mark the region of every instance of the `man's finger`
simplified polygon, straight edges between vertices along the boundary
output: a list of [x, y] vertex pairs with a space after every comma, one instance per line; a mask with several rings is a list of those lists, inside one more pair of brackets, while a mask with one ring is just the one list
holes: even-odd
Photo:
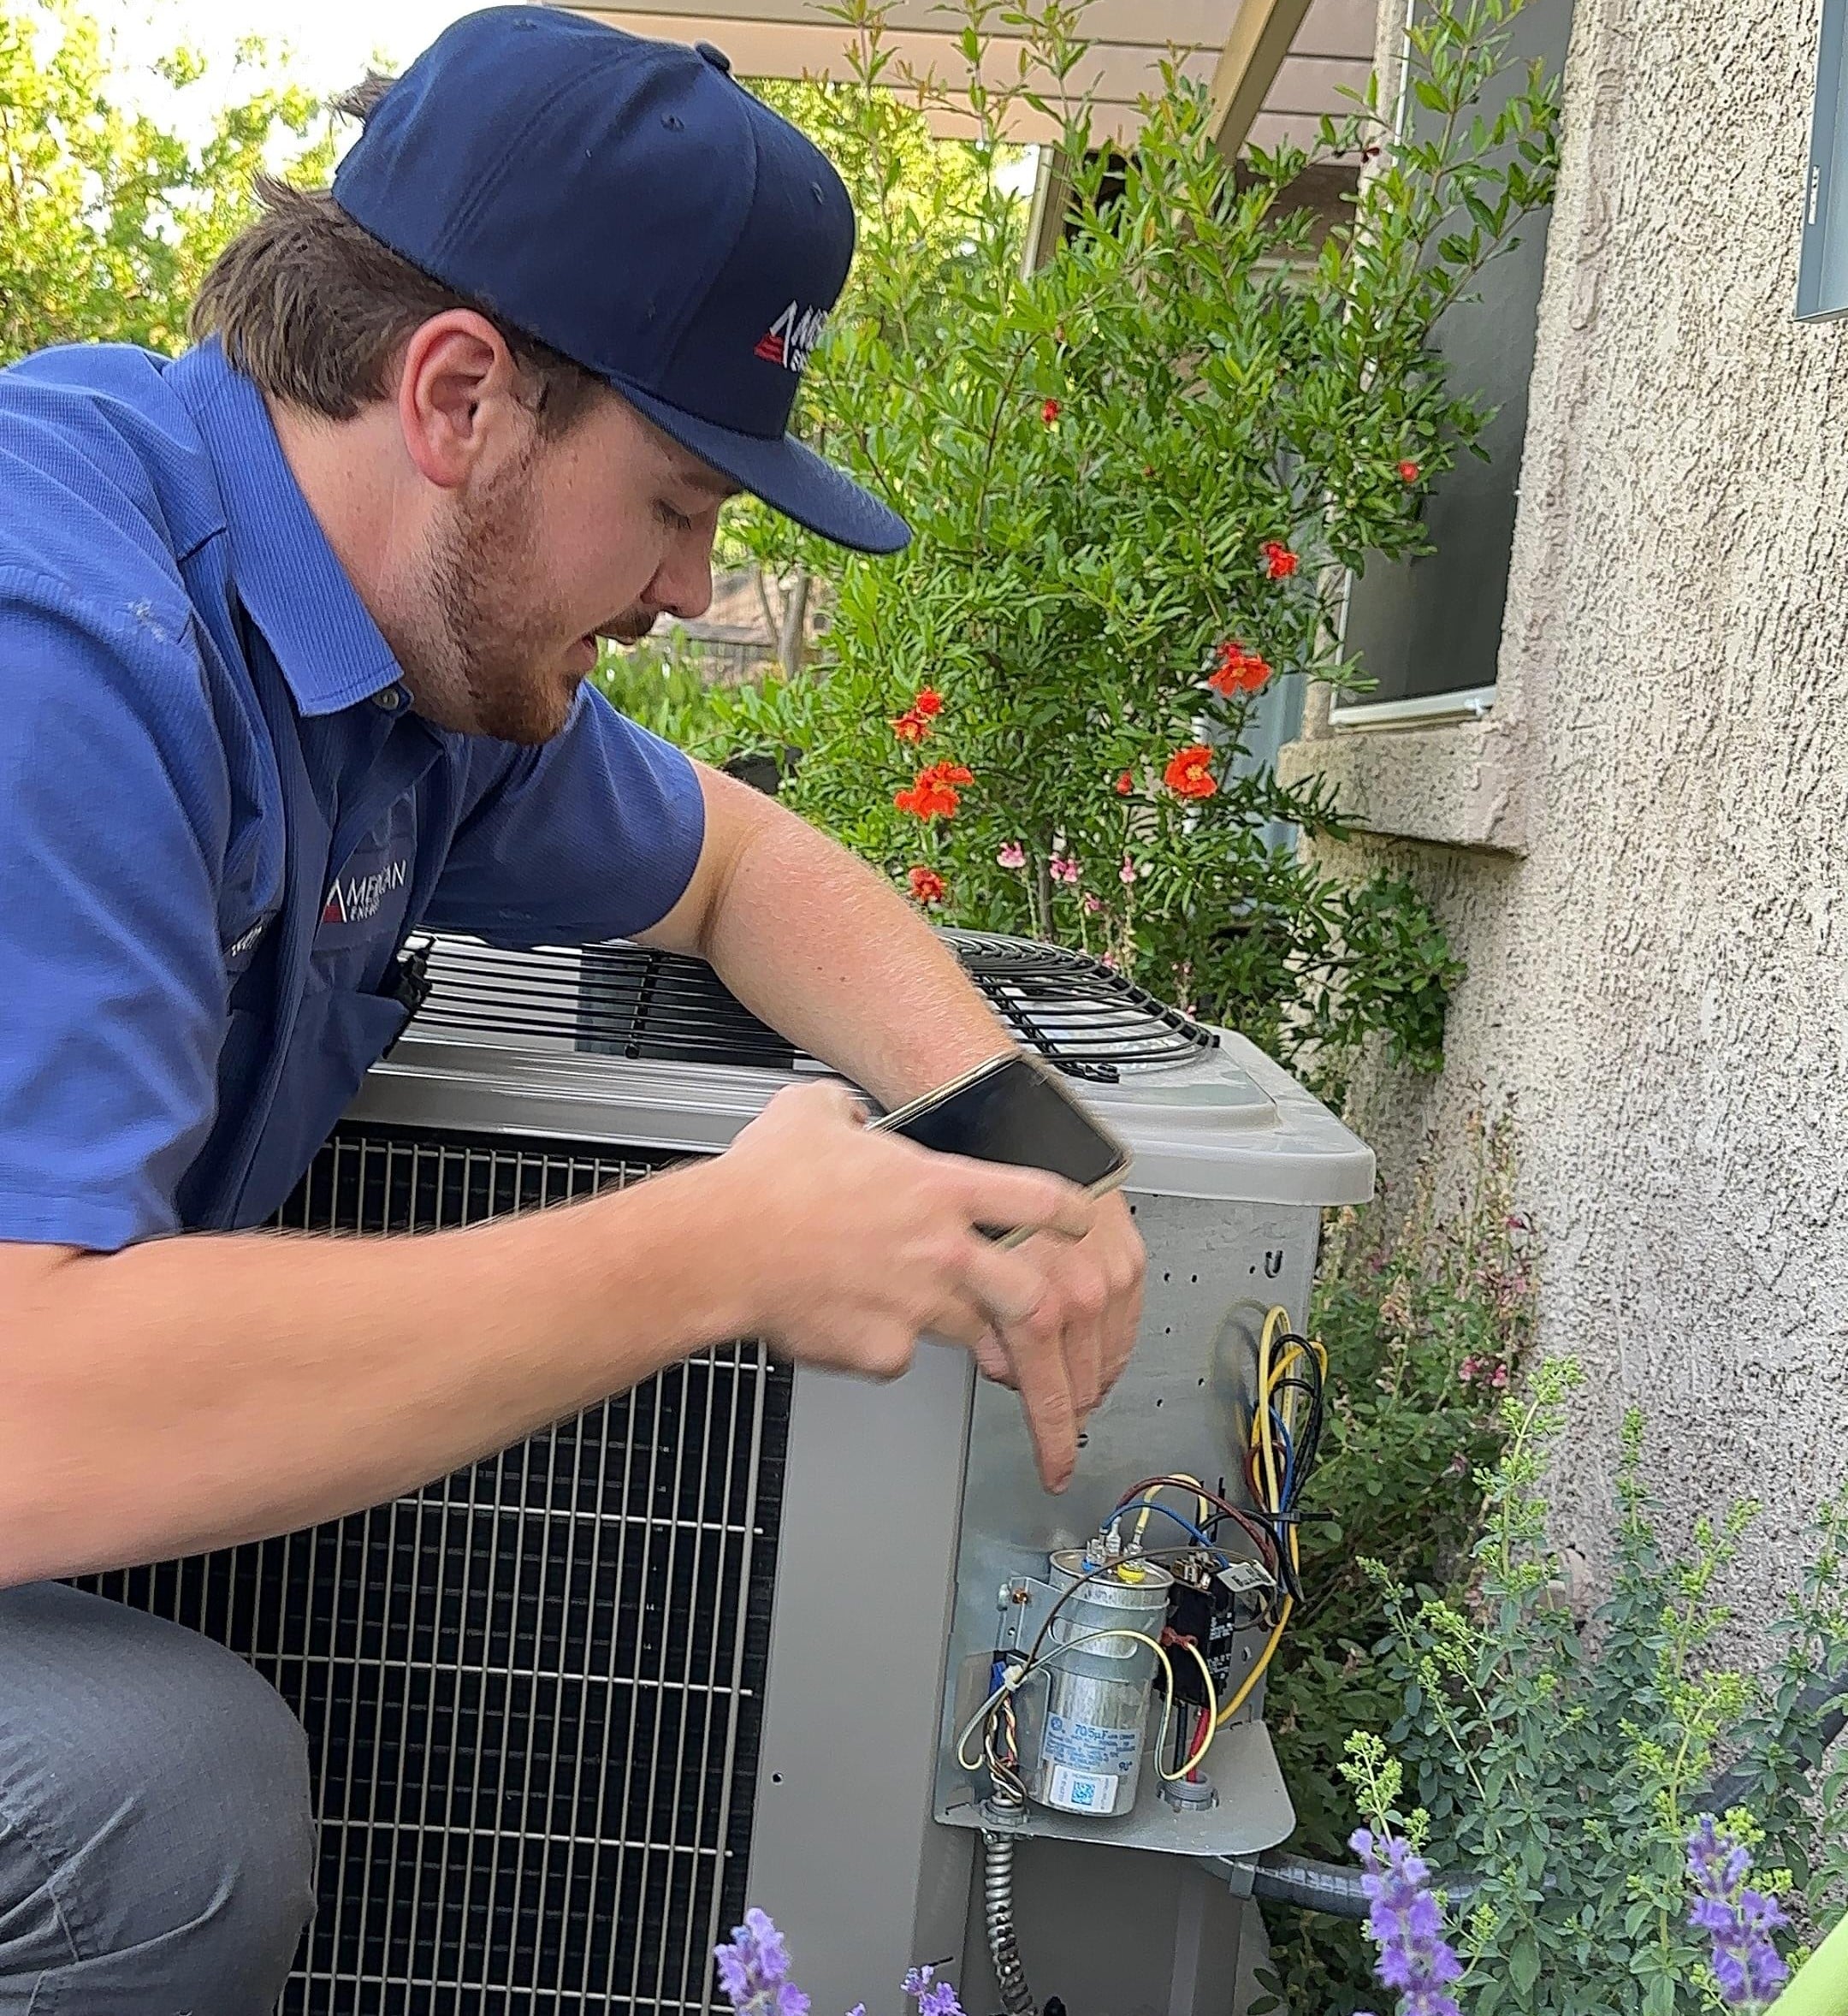
[[997, 1327], [1006, 1331], [1039, 1313], [1053, 1297], [1053, 1283], [1048, 1268], [1028, 1248], [1008, 1249], [979, 1239], [971, 1239], [962, 1276], [968, 1291], [988, 1314]]
[[1046, 1325], [1043, 1319], [1030, 1319], [1005, 1333], [1040, 1473], [1047, 1491], [1063, 1491], [1075, 1467], [1079, 1420], [1069, 1384], [1058, 1330]]
[[954, 1157], [962, 1182], [963, 1207], [972, 1224], [1010, 1230], [1047, 1231], [1074, 1240], [1084, 1238], [1096, 1222], [1096, 1205], [1078, 1186], [1044, 1172]]
[[972, 1343], [970, 1349], [980, 1374], [992, 1383], [1017, 1391], [1018, 1381], [1001, 1337], [992, 1325], [986, 1325], [983, 1335]]
[[979, 1355], [985, 1343], [994, 1339], [994, 1323], [989, 1310], [972, 1295], [965, 1293], [951, 1296], [928, 1324], [929, 1333], [962, 1346]]

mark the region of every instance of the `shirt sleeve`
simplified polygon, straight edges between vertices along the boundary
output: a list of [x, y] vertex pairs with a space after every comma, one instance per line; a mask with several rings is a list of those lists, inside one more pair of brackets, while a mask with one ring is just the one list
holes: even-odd
[[0, 1238], [110, 1251], [177, 1227], [175, 1190], [211, 1127], [228, 986], [216, 927], [216, 890], [229, 815], [229, 789], [197, 652], [183, 626], [141, 601], [106, 608], [27, 571], [0, 569]]
[[660, 921], [684, 893], [697, 865], [704, 838], [704, 804], [696, 770], [685, 755], [618, 713], [595, 689], [585, 686], [561, 734], [536, 750], [490, 743], [471, 780], [471, 808], [457, 827], [425, 921], [435, 928], [470, 933], [504, 946], [585, 943], [634, 934]]

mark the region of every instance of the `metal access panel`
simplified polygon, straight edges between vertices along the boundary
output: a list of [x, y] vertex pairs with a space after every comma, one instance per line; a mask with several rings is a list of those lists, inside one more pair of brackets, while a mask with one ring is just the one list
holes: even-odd
[[[319, 1909], [282, 2005], [284, 2016], [600, 2016], [709, 2010], [712, 1947], [745, 1904], [791, 1396], [790, 1374], [751, 1344], [709, 1352], [532, 1440], [395, 1503], [305, 1533], [192, 1560], [96, 1579], [89, 1586], [198, 1630], [240, 1652], [278, 1689], [307, 1728], [321, 1829]], [[623, 1185], [649, 1173], [655, 1159], [635, 1150], [350, 1123], [329, 1142], [279, 1222], [289, 1229], [367, 1235], [465, 1225]]]

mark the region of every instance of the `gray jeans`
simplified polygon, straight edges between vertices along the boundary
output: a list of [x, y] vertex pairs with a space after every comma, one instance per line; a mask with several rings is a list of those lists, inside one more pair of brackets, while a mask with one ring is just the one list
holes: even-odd
[[0, 1591], [0, 2016], [270, 2016], [313, 1906], [314, 1853], [304, 1734], [277, 1694], [236, 1657], [177, 1626], [60, 1585]]

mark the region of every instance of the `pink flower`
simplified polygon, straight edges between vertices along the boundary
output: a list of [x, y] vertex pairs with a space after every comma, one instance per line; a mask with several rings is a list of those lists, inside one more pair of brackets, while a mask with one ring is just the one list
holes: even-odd
[[1093, 894], [1087, 892], [1082, 898], [1082, 908], [1087, 915], [1099, 915], [1106, 909], [1104, 902]]
[[1459, 1367], [1458, 1376], [1460, 1382], [1467, 1384], [1474, 1379], [1481, 1367], [1478, 1360], [1472, 1355], [1466, 1357]]
[[1506, 1389], [1509, 1382], [1509, 1373], [1506, 1365], [1498, 1365], [1495, 1369], [1490, 1380], [1491, 1385], [1498, 1390]]
[[1053, 880], [1074, 886], [1082, 880], [1082, 867], [1075, 858], [1065, 857], [1055, 853], [1051, 857], [1049, 865], [1049, 874]]
[[1119, 879], [1124, 886], [1133, 885], [1138, 879], [1138, 871], [1132, 857], [1125, 855], [1119, 870]]
[[1018, 841], [1010, 841], [1004, 844], [996, 857], [998, 865], [1005, 869], [1017, 870], [1025, 867], [1027, 860], [1026, 851], [1023, 844]]
[[1115, 973], [1118, 969], [1118, 961], [1112, 954], [1106, 952], [1099, 955], [1099, 964], [1107, 969]]

